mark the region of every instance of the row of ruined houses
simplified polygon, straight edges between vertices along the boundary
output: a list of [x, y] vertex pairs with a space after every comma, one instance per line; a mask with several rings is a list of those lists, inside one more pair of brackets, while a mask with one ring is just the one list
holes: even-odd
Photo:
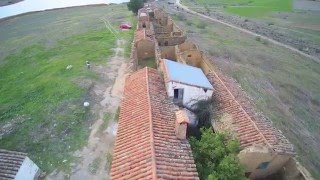
[[[198, 179], [198, 175], [190, 146], [186, 137], [187, 126], [195, 125], [195, 116], [189, 111], [180, 106], [191, 107], [195, 99], [207, 99], [214, 96], [218, 101], [216, 114], [221, 118], [212, 122], [214, 131], [228, 131], [235, 135], [240, 142], [242, 151], [238, 154], [240, 162], [246, 169], [246, 176], [251, 179], [262, 179], [276, 173], [281, 174], [282, 179], [311, 179], [309, 173], [294, 159], [295, 153], [292, 145], [281, 132], [273, 126], [271, 121], [262, 117], [257, 117], [253, 111], [248, 111], [237, 98], [219, 75], [215, 72], [215, 68], [204, 53], [193, 43], [187, 40], [186, 35], [164, 11], [149, 3], [139, 10], [137, 27], [132, 45], [132, 50], [130, 60], [130, 67], [133, 72], [126, 80], [123, 100], [121, 105], [118, 129], [111, 170], [110, 179]], [[151, 61], [156, 62], [156, 68], [143, 67], [144, 61]]]

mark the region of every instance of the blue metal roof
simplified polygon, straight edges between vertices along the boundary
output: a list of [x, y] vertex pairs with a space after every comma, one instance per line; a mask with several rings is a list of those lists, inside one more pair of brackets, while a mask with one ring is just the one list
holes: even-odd
[[165, 59], [165, 65], [166, 65], [169, 76], [169, 80], [175, 81], [187, 84], [201, 87], [209, 89], [213, 89], [213, 86], [212, 86], [203, 72], [200, 68], [195, 67], [185, 64], [177, 63], [177, 62]]

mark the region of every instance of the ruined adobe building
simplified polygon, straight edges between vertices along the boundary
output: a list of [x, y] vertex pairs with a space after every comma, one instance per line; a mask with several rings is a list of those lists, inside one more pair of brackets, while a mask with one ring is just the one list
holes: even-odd
[[112, 179], [168, 179], [199, 180], [198, 175], [189, 143], [186, 137], [186, 131], [189, 120], [185, 113], [177, 108], [167, 97], [164, 82], [159, 72], [155, 69], [146, 67], [135, 72], [126, 79], [124, 90], [124, 96], [121, 105], [118, 128], [110, 174]]
[[193, 105], [200, 100], [210, 99], [212, 96], [214, 88], [213, 87], [201, 69], [196, 67], [185, 64], [180, 63], [165, 59], [164, 58], [161, 62], [159, 69], [161, 69], [163, 73], [164, 78], [168, 97], [176, 104], [181, 105], [185, 107], [192, 108]]
[[213, 95], [219, 101], [217, 113], [220, 119], [215, 119], [213, 126], [216, 131], [229, 130], [240, 142], [242, 150], [239, 154], [240, 161], [246, 168], [246, 175], [251, 179], [257, 179], [266, 177], [277, 172], [281, 174], [283, 179], [308, 179], [311, 177], [308, 172], [301, 167], [294, 159], [295, 153], [292, 145], [280, 131], [273, 127], [272, 122], [262, 117], [256, 117], [254, 112], [249, 112], [243, 106], [242, 102], [239, 102], [232, 91], [226, 84], [223, 78], [215, 72], [215, 68], [205, 54], [193, 43], [187, 40], [185, 34], [173, 21], [167, 14], [154, 6], [148, 6], [140, 10], [138, 14], [139, 20], [134, 41], [132, 45], [131, 62], [133, 71], [139, 70], [139, 62], [148, 59], [153, 58], [157, 64], [158, 70], [165, 73], [165, 71], [162, 65], [166, 59], [201, 68], [215, 88]]

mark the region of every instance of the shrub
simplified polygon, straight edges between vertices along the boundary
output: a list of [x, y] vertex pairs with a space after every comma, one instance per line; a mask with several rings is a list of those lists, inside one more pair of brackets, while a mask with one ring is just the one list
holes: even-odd
[[207, 25], [207, 24], [203, 22], [199, 22], [197, 25], [197, 28], [201, 29], [205, 29]]
[[244, 175], [245, 171], [243, 166], [241, 165], [237, 156], [240, 150], [240, 144], [238, 140], [233, 140], [229, 134], [225, 133], [213, 133], [210, 127], [206, 129], [202, 128], [201, 131], [202, 133], [200, 141], [193, 137], [190, 138], [190, 143], [196, 164], [200, 179], [210, 179], [214, 180], [218, 179], [239, 180], [246, 179]]
[[143, 7], [144, 6], [144, 2], [146, 2], [146, 0], [130, 0], [130, 1], [127, 5], [128, 9], [134, 13], [137, 14], [139, 9]]
[[275, 24], [273, 22], [269, 22], [268, 25], [270, 26]]
[[179, 14], [174, 16], [180, 21], [184, 21], [185, 19], [183, 15]]
[[256, 38], [256, 41], [260, 41], [259, 42], [261, 41], [261, 37], [260, 36], [256, 36], [255, 40]]
[[190, 102], [195, 102], [191, 107], [191, 111], [194, 112], [197, 117], [198, 121], [198, 128], [207, 127], [211, 127], [211, 120], [213, 113], [213, 103], [212, 99], [202, 100], [197, 100], [195, 99]]
[[192, 23], [191, 21], [187, 21], [186, 23], [189, 27], [190, 25], [191, 27]]

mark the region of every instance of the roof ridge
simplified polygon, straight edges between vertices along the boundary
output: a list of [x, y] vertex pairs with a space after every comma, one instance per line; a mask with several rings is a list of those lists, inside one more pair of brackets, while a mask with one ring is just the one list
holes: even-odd
[[265, 141], [268, 146], [274, 150], [274, 148], [269, 142], [265, 136], [261, 131], [257, 124], [255, 122], [243, 107], [238, 101], [235, 97], [231, 92], [229, 89], [221, 79], [216, 72], [212, 71], [212, 73], [214, 73], [217, 78], [225, 88], [227, 91], [231, 96], [236, 103], [240, 108], [240, 111], [241, 109], [244, 113], [246, 117], [247, 116], [253, 124], [253, 125], [258, 132], [262, 137], [264, 141]]
[[153, 125], [151, 105], [151, 100], [149, 90], [149, 80], [148, 71], [148, 67], [145, 68], [146, 74], [147, 91], [147, 97], [149, 105], [149, 113], [150, 119], [149, 117], [150, 123], [150, 132], [151, 150], [151, 154], [152, 160], [151, 158], [152, 164], [152, 179], [157, 179], [156, 164], [156, 160], [155, 151], [154, 142]]
[[214, 88], [205, 87], [203, 86], [195, 85], [188, 83], [183, 82], [176, 80], [168, 80], [164, 82], [166, 82], [166, 83], [171, 81], [174, 82], [187, 85], [196, 87], [201, 88], [203, 88], [213, 90]]

